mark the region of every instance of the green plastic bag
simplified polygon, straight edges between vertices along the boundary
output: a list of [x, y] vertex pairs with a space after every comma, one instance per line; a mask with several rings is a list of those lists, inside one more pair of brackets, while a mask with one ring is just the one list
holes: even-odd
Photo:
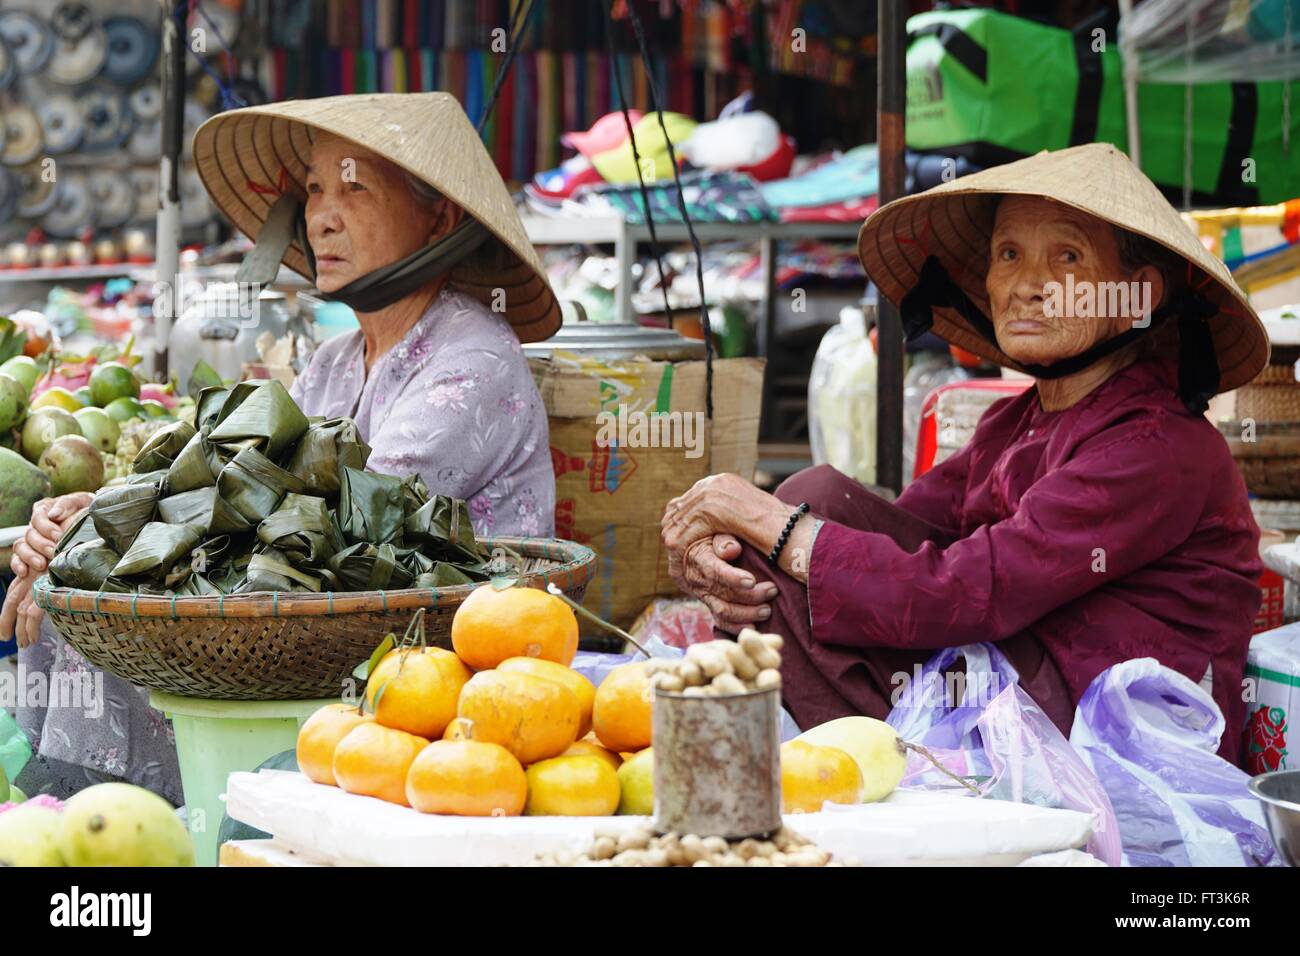
[[[992, 165], [1088, 142], [1108, 142], [1128, 151], [1121, 55], [1113, 30], [1096, 33], [1089, 23], [1072, 32], [996, 11], [976, 9], [928, 12], [908, 19], [906, 140], [910, 149], [964, 156], [980, 165]], [[1279, 203], [1300, 194], [1300, 109], [1291, 110], [1292, 153], [1288, 156], [1282, 144], [1283, 83], [1205, 83], [1192, 86], [1192, 197], [1195, 204], [1248, 205]], [[1180, 84], [1142, 83], [1139, 88], [1142, 170], [1174, 200], [1180, 202], [1184, 171], [1186, 88]], [[1292, 102], [1300, 102], [1300, 82], [1292, 83]]]
[[0, 767], [8, 781], [14, 781], [33, 755], [30, 742], [13, 717], [7, 710], [0, 709]]

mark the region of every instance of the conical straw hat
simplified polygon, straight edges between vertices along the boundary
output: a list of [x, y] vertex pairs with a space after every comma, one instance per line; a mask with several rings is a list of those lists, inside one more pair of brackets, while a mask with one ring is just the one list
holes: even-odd
[[[450, 279], [467, 292], [489, 305], [498, 304], [503, 289], [505, 314], [522, 343], [551, 337], [561, 323], [560, 309], [537, 253], [528, 239], [503, 180], [458, 101], [446, 92], [350, 95], [282, 102], [219, 113], [208, 120], [195, 133], [193, 153], [201, 178], [216, 206], [243, 232], [256, 242], [272, 205], [287, 188], [305, 200], [306, 167], [319, 130], [333, 133], [385, 158], [426, 182], [479, 221], [497, 238], [451, 270]], [[313, 280], [302, 246], [296, 241], [285, 251], [284, 264]]]
[[[890, 202], [868, 218], [859, 233], [858, 250], [864, 269], [885, 296], [896, 303], [915, 285], [927, 256], [937, 256], [953, 280], [987, 317], [989, 306], [985, 285], [994, 208], [987, 196], [1012, 194], [1043, 197], [1070, 206], [1158, 243], [1187, 261], [1187, 285], [1220, 308], [1208, 322], [1220, 368], [1220, 391], [1232, 390], [1252, 380], [1269, 361], [1269, 338], [1260, 320], [1222, 261], [1208, 251], [1148, 178], [1115, 146], [1097, 143], [1040, 154], [947, 182], [924, 192]], [[953, 308], [933, 309], [933, 331], [947, 341], [1014, 370], [1020, 366], [980, 334]]]

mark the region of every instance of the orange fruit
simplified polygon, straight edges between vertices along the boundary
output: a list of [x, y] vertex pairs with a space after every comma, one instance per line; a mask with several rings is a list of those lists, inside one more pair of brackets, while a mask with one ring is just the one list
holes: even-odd
[[452, 741], [471, 740], [475, 739], [473, 732], [473, 722], [465, 718], [457, 717], [449, 722], [442, 736], [443, 740]]
[[525, 765], [561, 754], [576, 738], [581, 713], [577, 697], [562, 684], [530, 674], [491, 670], [478, 673], [464, 686], [459, 701], [458, 715], [472, 722], [472, 739], [502, 745]]
[[859, 765], [845, 750], [793, 740], [781, 745], [780, 754], [783, 813], [819, 812], [826, 801], [841, 804], [854, 804], [863, 802], [864, 784]]
[[[440, 738], [449, 722], [455, 717], [460, 691], [473, 674], [454, 653], [441, 648], [428, 647], [393, 650], [384, 656], [367, 682], [366, 693], [367, 706], [374, 711], [376, 721], [382, 725], [430, 739]], [[373, 706], [378, 696], [378, 707]]]
[[322, 706], [304, 722], [299, 731], [296, 749], [297, 762], [301, 772], [314, 782], [337, 786], [333, 770], [333, 757], [338, 743], [356, 726], [373, 720], [373, 714], [359, 714], [356, 706], [340, 703]]
[[602, 758], [594, 756], [562, 756], [538, 762], [528, 767], [526, 772], [528, 791], [524, 814], [529, 815], [606, 816], [614, 814], [619, 804], [621, 791], [616, 771]]
[[593, 727], [602, 745], [610, 750], [622, 753], [639, 751], [651, 745], [653, 690], [644, 662], [634, 662], [614, 667], [597, 688], [593, 709]]
[[462, 660], [476, 671], [494, 668], [505, 660], [515, 657], [541, 658], [567, 666], [572, 662], [578, 647], [578, 624], [573, 611], [564, 601], [540, 589], [524, 587], [510, 587], [499, 590], [485, 583], [473, 591], [457, 610], [452, 622], [451, 633], [453, 648]]
[[577, 737], [584, 737], [591, 729], [591, 717], [596, 691], [595, 685], [583, 675], [569, 667], [548, 660], [528, 657], [514, 657], [504, 661], [496, 668], [500, 671], [530, 673], [542, 678], [554, 680], [569, 688], [577, 696], [580, 706], [580, 724]]
[[617, 770], [623, 761], [621, 756], [606, 749], [598, 743], [585, 738], [575, 741], [560, 756], [596, 756], [608, 762], [613, 769]]
[[527, 782], [524, 770], [515, 757], [499, 745], [468, 740], [439, 740], [424, 748], [411, 764], [406, 780], [406, 795], [410, 805], [421, 812], [467, 816], [518, 816], [524, 808], [527, 792]]
[[334, 751], [333, 770], [338, 786], [347, 792], [375, 797], [406, 806], [406, 777], [411, 764], [419, 752], [430, 743], [426, 739], [370, 721], [358, 725], [340, 741]]

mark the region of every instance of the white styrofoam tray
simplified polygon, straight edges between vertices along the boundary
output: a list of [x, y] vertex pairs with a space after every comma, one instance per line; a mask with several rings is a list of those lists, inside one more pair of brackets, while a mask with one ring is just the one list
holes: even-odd
[[[231, 817], [273, 835], [278, 845], [339, 865], [418, 866], [486, 866], [531, 864], [539, 854], [587, 849], [596, 830], [615, 832], [643, 824], [644, 817], [521, 817], [475, 818], [430, 815], [373, 798], [348, 794], [336, 788], [313, 783], [298, 772], [267, 771], [231, 773], [228, 781], [226, 810]], [[899, 790], [880, 803], [855, 806], [835, 806], [818, 813], [787, 815], [785, 823], [839, 858], [875, 865], [1014, 865], [1034, 855], [1083, 846], [1092, 834], [1089, 814], [941, 793]]]

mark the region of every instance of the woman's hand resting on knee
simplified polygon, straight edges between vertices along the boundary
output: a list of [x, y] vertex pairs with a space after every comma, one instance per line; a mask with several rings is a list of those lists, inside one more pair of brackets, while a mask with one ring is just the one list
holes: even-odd
[[741, 545], [733, 535], [723, 533], [698, 539], [681, 549], [668, 548], [669, 572], [678, 588], [698, 598], [709, 608], [716, 626], [734, 634], [743, 628], [763, 621], [771, 616], [770, 603], [778, 593], [775, 585], [769, 581], [757, 581], [751, 573], [732, 564], [741, 554]]
[[[668, 551], [670, 574], [678, 587], [702, 600], [711, 609], [718, 627], [732, 632], [770, 617], [769, 604], [778, 591], [770, 581], [758, 581], [749, 571], [732, 565], [740, 556], [742, 540], [766, 555], [771, 551], [795, 508], [735, 475], [721, 474], [702, 479], [681, 496], [668, 502], [662, 522], [662, 540]], [[779, 560], [780, 568], [801, 582], [807, 580], [807, 550], [811, 540], [810, 521], [798, 521]]]

